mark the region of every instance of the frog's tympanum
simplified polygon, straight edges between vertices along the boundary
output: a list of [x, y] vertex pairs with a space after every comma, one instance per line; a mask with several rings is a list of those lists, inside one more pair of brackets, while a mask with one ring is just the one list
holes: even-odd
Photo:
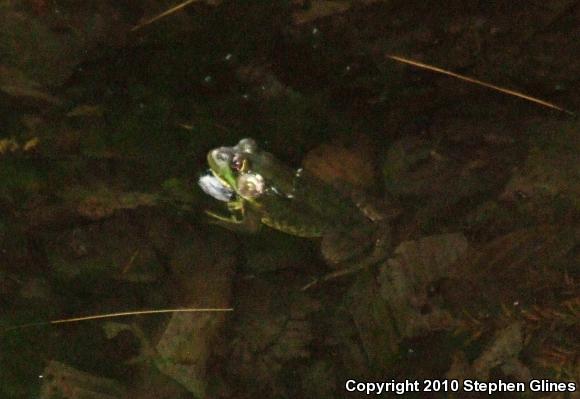
[[350, 270], [356, 270], [383, 259], [389, 245], [388, 226], [376, 209], [370, 209], [370, 202], [355, 197], [346, 187], [335, 187], [325, 183], [301, 169], [294, 170], [275, 159], [273, 155], [260, 149], [254, 140], [247, 138], [232, 147], [221, 147], [211, 150], [208, 154], [209, 173], [200, 179], [199, 184], [206, 193], [227, 204], [229, 215], [223, 215], [207, 212], [219, 224], [232, 229], [254, 232], [263, 224], [289, 234], [302, 237], [321, 237], [322, 253], [327, 263], [343, 271], [334, 272], [334, 276], [345, 274]]

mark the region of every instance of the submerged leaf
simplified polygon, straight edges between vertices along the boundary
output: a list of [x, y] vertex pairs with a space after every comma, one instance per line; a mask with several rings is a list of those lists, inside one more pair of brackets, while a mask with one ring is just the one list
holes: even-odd
[[438, 280], [447, 276], [450, 271], [450, 267], [468, 248], [467, 239], [461, 234], [445, 234], [402, 243], [396, 249], [392, 258], [382, 265], [377, 278], [361, 278], [351, 289], [351, 311], [369, 358], [376, 364], [394, 356], [400, 343], [403, 339], [416, 337], [426, 333], [448, 328], [451, 324], [449, 314], [438, 306], [437, 302], [430, 295], [431, 286]]
[[[490, 371], [497, 366], [503, 366], [512, 364], [518, 358], [523, 347], [523, 337], [522, 328], [519, 323], [513, 323], [497, 333], [495, 338], [491, 343], [473, 363], [475, 374], [478, 379], [484, 381], [489, 380], [490, 376]], [[527, 372], [529, 378], [529, 369]]]
[[373, 159], [373, 153], [371, 145], [365, 141], [363, 136], [355, 145], [348, 147], [344, 145], [333, 143], [323, 144], [309, 152], [303, 163], [304, 169], [326, 182], [333, 184], [344, 182], [354, 187], [365, 189], [374, 188], [377, 179], [375, 163]]
[[342, 1], [320, 0], [313, 0], [308, 9], [303, 11], [298, 11], [293, 15], [295, 24], [299, 25], [311, 22], [318, 19], [345, 12], [352, 6], [351, 1]]
[[105, 399], [126, 398], [125, 388], [115, 380], [96, 376], [76, 369], [65, 364], [55, 361], [50, 361], [41, 376], [43, 382], [40, 394], [40, 399], [52, 399], [56, 398], [69, 399], [82, 399], [86, 398], [101, 399]]
[[156, 205], [157, 201], [157, 196], [153, 194], [133, 192], [116, 192], [105, 189], [101, 189], [97, 193], [88, 195], [81, 200], [77, 207], [77, 212], [82, 216], [91, 220], [100, 220], [111, 216], [117, 211], [121, 210], [134, 209], [140, 207], [150, 207]]
[[580, 159], [578, 155], [580, 151], [579, 125], [574, 123], [543, 127], [546, 131], [538, 143], [533, 146], [523, 167], [515, 169], [501, 196], [502, 199], [514, 201], [520, 199], [524, 199], [534, 202], [539, 206], [543, 205], [554, 206], [553, 200], [559, 197], [569, 200], [573, 205], [576, 211], [580, 211]]
[[458, 284], [467, 284], [471, 290], [457, 290], [449, 293], [453, 298], [448, 302], [461, 312], [476, 309], [481, 312], [492, 310], [497, 313], [501, 305], [517, 303], [521, 307], [549, 300], [553, 297], [547, 295], [550, 291], [557, 292], [562, 288], [563, 274], [558, 266], [572, 249], [580, 242], [580, 230], [572, 226], [554, 226], [546, 225], [534, 228], [518, 230], [502, 236], [486, 244], [482, 248], [468, 252], [454, 265], [452, 275]]
[[451, 266], [468, 248], [467, 239], [461, 234], [444, 234], [425, 238], [415, 241], [402, 242], [395, 250], [394, 255], [382, 268], [378, 279], [381, 289], [381, 296], [389, 305], [393, 312], [393, 317], [400, 333], [404, 337], [414, 337], [423, 332], [446, 327], [444, 323], [446, 318], [445, 313], [430, 301], [429, 294], [430, 286], [440, 279], [445, 278], [449, 275]]

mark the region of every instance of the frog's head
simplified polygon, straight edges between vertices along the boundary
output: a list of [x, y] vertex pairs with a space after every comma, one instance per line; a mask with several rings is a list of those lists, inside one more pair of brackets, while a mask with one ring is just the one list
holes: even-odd
[[219, 147], [210, 151], [207, 156], [207, 159], [210, 170], [210, 175], [202, 178], [199, 183], [204, 191], [215, 198], [223, 201], [227, 201], [226, 197], [232, 197], [236, 194], [245, 199], [250, 200], [254, 199], [261, 195], [265, 189], [264, 179], [260, 174], [251, 170], [252, 158], [258, 151], [257, 144], [253, 139], [246, 138], [239, 141], [237, 145], [230, 147]]

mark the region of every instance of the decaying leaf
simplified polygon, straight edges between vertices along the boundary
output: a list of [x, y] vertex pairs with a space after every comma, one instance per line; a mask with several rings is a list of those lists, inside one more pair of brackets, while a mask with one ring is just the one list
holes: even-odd
[[37, 148], [39, 144], [40, 140], [38, 138], [34, 137], [35, 138], [30, 139], [23, 144], [22, 149], [24, 152], [28, 152], [33, 150]]
[[358, 337], [362, 343], [369, 365], [374, 369], [386, 371], [391, 364], [387, 361], [392, 359], [397, 352], [401, 338], [394, 321], [389, 304], [382, 300], [380, 290], [381, 288], [375, 278], [365, 273], [361, 273], [349, 293], [349, 304], [348, 308], [351, 314], [358, 333]]
[[20, 71], [14, 68], [10, 68], [0, 65], [0, 90], [10, 96], [30, 102], [32, 101], [41, 105], [57, 105], [61, 103], [61, 100], [47, 92], [36, 82], [28, 78]]
[[511, 306], [515, 303], [523, 307], [551, 298], [547, 294], [551, 289], [560, 290], [564, 275], [555, 266], [580, 242], [580, 231], [572, 226], [552, 226], [546, 225], [534, 228], [518, 230], [495, 239], [478, 250], [470, 251], [454, 265], [452, 275], [458, 281], [462, 281], [472, 288], [470, 291], [457, 291], [451, 295], [459, 295], [449, 302], [467, 312], [471, 308], [483, 312], [493, 310], [497, 312], [502, 303]]
[[[580, 331], [577, 320], [579, 291], [577, 282], [568, 273], [575, 273], [573, 251], [580, 239], [578, 228], [571, 226], [539, 226], [535, 228], [519, 230], [497, 238], [479, 249], [467, 252], [453, 267], [452, 280], [469, 288], [469, 290], [447, 290], [446, 302], [462, 329], [467, 331], [474, 340], [495, 336], [473, 364], [473, 373], [478, 378], [487, 378], [493, 368], [500, 367], [503, 373], [522, 381], [528, 379], [531, 373], [538, 375], [538, 369], [550, 369], [559, 374], [571, 373], [578, 353], [577, 336]], [[526, 358], [534, 361], [524, 364], [518, 359], [518, 353], [522, 350], [524, 334], [526, 342]]]
[[68, 117], [99, 117], [103, 116], [104, 111], [102, 106], [100, 105], [83, 104], [75, 107], [65, 115]]
[[446, 374], [446, 378], [460, 379], [473, 378], [483, 381], [489, 381], [492, 370], [499, 368], [504, 375], [514, 378], [518, 381], [524, 382], [531, 380], [531, 373], [529, 369], [519, 358], [524, 345], [522, 326], [520, 322], [512, 322], [512, 323], [498, 330], [476, 359], [470, 364], [464, 352], [460, 351], [454, 354], [451, 366], [449, 370]]
[[206, 376], [206, 369], [207, 361], [212, 348], [212, 341], [225, 319], [225, 315], [208, 313], [202, 314], [190, 314], [176, 313], [171, 318], [157, 346], [158, 357], [155, 358], [155, 363], [161, 372], [173, 378], [197, 397], [204, 397], [207, 385]]
[[491, 343], [473, 363], [473, 369], [478, 380], [485, 381], [489, 380], [490, 376], [490, 371], [496, 367], [502, 366], [505, 371], [516, 371], [525, 375], [517, 375], [523, 380], [530, 380], [530, 372], [524, 366], [516, 367], [519, 363], [518, 358], [523, 347], [523, 342], [522, 327], [516, 321], [498, 332]]
[[478, 172], [481, 168], [477, 160], [466, 160], [462, 162], [440, 150], [436, 144], [424, 139], [411, 137], [402, 139], [392, 144], [388, 151], [384, 165], [383, 172], [387, 191], [397, 197], [411, 196], [419, 198], [428, 198], [448, 204], [452, 204], [465, 197], [485, 189]]
[[451, 324], [450, 315], [438, 306], [435, 298], [430, 297], [430, 288], [433, 283], [449, 274], [450, 267], [468, 248], [467, 239], [461, 234], [445, 234], [402, 243], [395, 250], [393, 257], [382, 265], [378, 277], [361, 280], [350, 289], [351, 311], [367, 353], [371, 360], [386, 359], [392, 357], [402, 339], [415, 337], [428, 332], [449, 328]]
[[539, 204], [547, 203], [559, 196], [568, 199], [574, 206], [576, 210], [580, 210], [580, 156], [580, 144], [578, 124], [570, 123], [568, 124], [544, 127], [550, 137], [533, 146], [523, 166], [515, 169], [501, 196], [505, 200], [517, 200], [521, 198], [534, 201]]
[[371, 144], [361, 136], [361, 140], [357, 140], [356, 146], [349, 146], [333, 143], [323, 144], [309, 152], [303, 162], [303, 168], [324, 181], [330, 183], [345, 182], [353, 187], [364, 189], [374, 188], [377, 179], [375, 162], [373, 160], [374, 156]]
[[466, 238], [461, 234], [444, 234], [401, 243], [395, 250], [394, 255], [381, 269], [378, 281], [381, 287], [381, 297], [389, 304], [397, 327], [403, 337], [413, 337], [423, 332], [445, 327], [441, 322], [445, 323], [446, 316], [429, 297], [430, 286], [437, 281], [449, 275], [451, 265], [468, 250], [468, 244]]
[[[11, 78], [9, 82], [2, 82], [2, 72], [0, 72], [0, 88], [18, 97], [24, 97], [50, 105], [60, 103], [60, 100], [47, 93], [45, 88], [61, 86], [74, 72], [77, 66], [90, 58], [104, 45], [113, 45], [121, 42], [128, 29], [128, 16], [123, 15], [119, 4], [91, 3], [79, 8], [72, 4], [55, 4], [44, 1], [36, 1], [24, 4], [9, 2], [8, 7], [0, 9], [0, 51], [3, 65], [17, 71], [24, 79], [15, 80]], [[39, 7], [44, 15], [40, 17], [30, 10], [29, 6]], [[26, 82], [38, 82], [38, 85], [22, 84]]]
[[[214, 346], [218, 339], [227, 316], [222, 313], [213, 313], [177, 313], [172, 316], [156, 346], [156, 352], [155, 363], [160, 371], [175, 380], [197, 397], [205, 397], [207, 385], [207, 363], [210, 356], [215, 350]], [[234, 258], [226, 253], [219, 257], [214, 259], [212, 253], [210, 258], [203, 258], [194, 254], [196, 248], [191, 248], [184, 253], [176, 255], [172, 262], [172, 266], [176, 273], [188, 273], [187, 279], [179, 289], [181, 293], [180, 301], [194, 307], [228, 307], [231, 302], [231, 288], [233, 273]], [[195, 262], [194, 270], [190, 265]]]
[[40, 395], [40, 399], [53, 399], [57, 398], [68, 399], [105, 399], [126, 398], [126, 394], [125, 389], [118, 382], [111, 379], [99, 377], [76, 369], [65, 364], [55, 361], [50, 361], [42, 374], [42, 385]]
[[157, 198], [154, 194], [130, 192], [121, 193], [102, 189], [93, 195], [89, 195], [81, 200], [77, 207], [78, 214], [90, 220], [100, 220], [111, 216], [117, 211], [121, 210], [134, 209], [141, 206], [148, 207], [153, 206], [157, 203]]
[[3, 155], [9, 153], [13, 153], [17, 151], [20, 147], [16, 140], [12, 138], [8, 138], [10, 139], [1, 139], [0, 142], [0, 155]]
[[236, 72], [238, 79], [252, 89], [252, 93], [257, 97], [267, 100], [273, 100], [279, 98], [288, 98], [292, 96], [296, 97], [300, 95], [280, 80], [272, 70], [271, 66], [254, 63], [253, 64], [243, 65], [238, 68]]
[[[242, 293], [245, 302], [239, 306], [242, 317], [236, 325], [229, 358], [229, 371], [235, 376], [244, 380], [250, 379], [262, 387], [264, 392], [281, 392], [285, 389], [281, 377], [285, 368], [297, 361], [310, 359], [311, 355], [310, 347], [314, 339], [314, 328], [310, 319], [311, 315], [320, 308], [319, 302], [297, 290], [285, 290], [283, 294], [257, 280], [249, 289], [248, 293]], [[251, 299], [247, 294], [254, 295]]]
[[313, 0], [307, 10], [296, 11], [293, 16], [294, 22], [295, 24], [299, 25], [311, 22], [318, 19], [345, 12], [352, 6], [352, 1], [317, 0]]
[[40, 140], [36, 137], [29, 139], [21, 144], [16, 139], [12, 138], [4, 139], [0, 139], [0, 156], [11, 153], [24, 153], [34, 151], [38, 147]]

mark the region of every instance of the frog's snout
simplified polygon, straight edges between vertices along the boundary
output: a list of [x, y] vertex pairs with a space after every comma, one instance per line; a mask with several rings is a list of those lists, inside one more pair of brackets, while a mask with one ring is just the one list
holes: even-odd
[[208, 155], [208, 160], [213, 160], [218, 162], [223, 163], [229, 162], [232, 156], [232, 151], [227, 147], [220, 147], [210, 151]]

